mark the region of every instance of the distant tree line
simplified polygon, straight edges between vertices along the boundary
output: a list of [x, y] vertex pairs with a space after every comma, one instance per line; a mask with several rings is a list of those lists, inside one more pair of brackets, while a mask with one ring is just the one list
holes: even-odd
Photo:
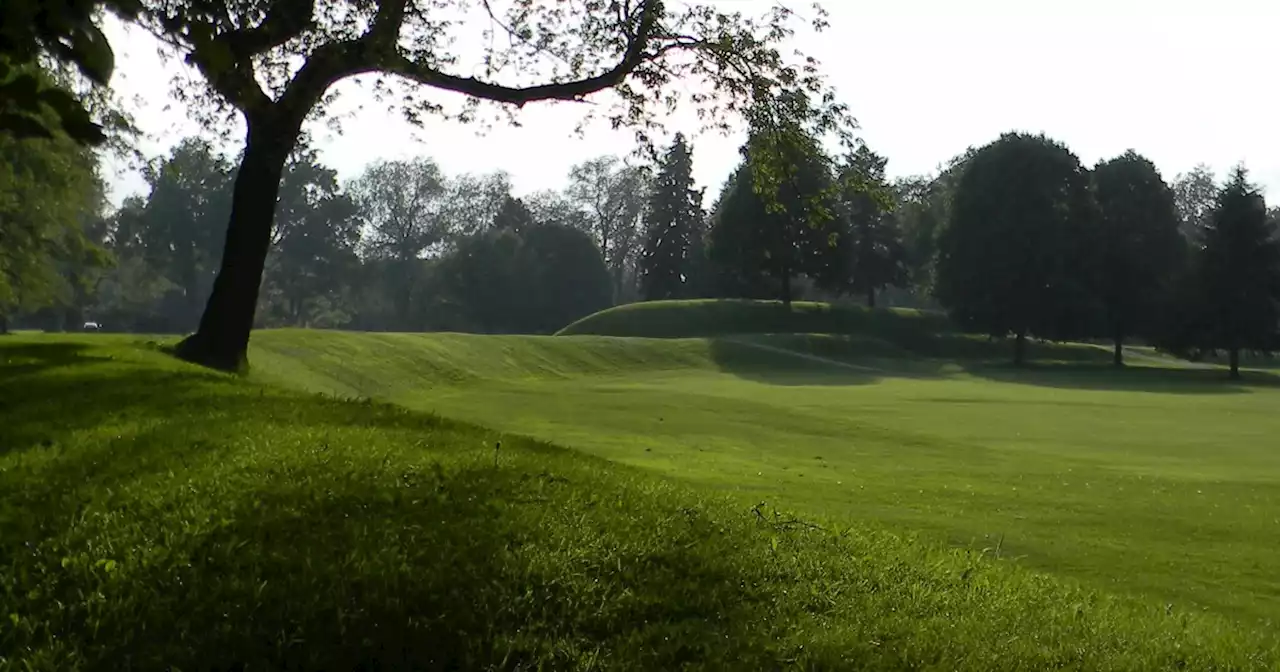
[[[1123, 344], [1143, 341], [1189, 357], [1222, 349], [1236, 372], [1241, 352], [1271, 350], [1280, 330], [1280, 221], [1241, 166], [1222, 183], [1203, 165], [1167, 184], [1151, 162], [1132, 150], [1087, 169], [1064, 145], [1043, 136], [1011, 133], [950, 160], [936, 175], [888, 179], [885, 158], [861, 143], [833, 157], [818, 133], [793, 125], [752, 124], [737, 167], [710, 205], [693, 178], [693, 147], [682, 134], [648, 163], [605, 155], [572, 167], [565, 188], [516, 198], [506, 173], [448, 176], [430, 158], [377, 162], [344, 184], [304, 141], [290, 156], [283, 175], [256, 317], [257, 327], [302, 326], [369, 330], [549, 333], [595, 310], [630, 301], [707, 297], [852, 300], [878, 305], [942, 308], [971, 331], [1011, 339], [1015, 362], [1024, 362], [1028, 338], [1113, 342], [1117, 366], [1123, 363]], [[0, 325], [73, 330], [90, 319], [112, 330], [179, 333], [195, 329], [219, 267], [235, 176], [232, 161], [198, 138], [184, 140], [143, 170], [149, 190], [107, 213], [93, 151], [67, 139], [0, 137], [0, 236]]]

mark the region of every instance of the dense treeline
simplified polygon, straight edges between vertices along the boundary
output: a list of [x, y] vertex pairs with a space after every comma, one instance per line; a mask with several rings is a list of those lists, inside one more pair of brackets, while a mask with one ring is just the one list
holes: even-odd
[[[1152, 162], [1132, 151], [1086, 168], [1068, 148], [1044, 136], [1012, 133], [955, 158], [935, 175], [887, 179], [887, 159], [863, 145], [841, 156], [829, 156], [817, 135], [752, 129], [740, 163], [711, 204], [692, 178], [694, 147], [681, 135], [650, 164], [604, 156], [572, 168], [564, 189], [515, 197], [506, 173], [449, 176], [430, 158], [379, 162], [345, 184], [304, 144], [290, 156], [283, 178], [255, 324], [376, 330], [547, 333], [606, 306], [639, 300], [709, 297], [856, 300], [871, 305], [939, 306], [972, 331], [1012, 339], [1013, 358], [1021, 363], [1027, 338], [1111, 341], [1119, 366], [1125, 342], [1144, 341], [1187, 356], [1223, 349], [1235, 364], [1241, 351], [1267, 351], [1277, 342], [1280, 254], [1275, 216], [1241, 167], [1222, 184], [1203, 165], [1167, 184]], [[59, 140], [5, 138], [0, 143], [11, 178], [3, 182], [4, 241], [0, 256], [0, 325], [73, 330], [92, 320], [108, 330], [183, 333], [195, 329], [219, 266], [234, 179], [232, 163], [203, 140], [187, 138], [144, 170], [150, 193], [130, 197], [114, 212], [104, 213], [102, 182], [87, 149]], [[771, 151], [789, 171], [761, 177], [756, 158]]]

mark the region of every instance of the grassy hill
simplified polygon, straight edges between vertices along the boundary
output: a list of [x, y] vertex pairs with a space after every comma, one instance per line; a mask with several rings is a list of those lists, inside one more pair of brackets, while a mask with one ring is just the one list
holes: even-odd
[[[767, 410], [770, 398], [743, 406], [766, 386], [805, 392], [795, 410], [834, 390], [820, 381], [856, 387], [855, 372], [743, 343], [717, 355], [717, 341], [389, 336], [284, 331], [256, 335], [253, 380], [211, 373], [177, 362], [139, 338], [26, 336], [0, 340], [0, 669], [353, 669], [1051, 669], [1273, 669], [1280, 659], [1274, 636], [1226, 616], [1133, 597], [992, 558], [1003, 551], [958, 551], [863, 516], [787, 513], [648, 466], [634, 466], [385, 403], [349, 401], [291, 390], [263, 380], [328, 391], [434, 399], [496, 418], [577, 413], [576, 421], [615, 446], [598, 425], [629, 405], [631, 429], [667, 441], [655, 423], [636, 422], [664, 394], [674, 437], [699, 424], [731, 437], [741, 413], [755, 413], [754, 431], [769, 442], [790, 431], [813, 452], [821, 437], [803, 429], [811, 420]], [[862, 419], [866, 447], [854, 457], [876, 479], [877, 432]], [[901, 449], [941, 459], [933, 447], [908, 441]], [[1230, 559], [1233, 542], [1208, 550]], [[539, 396], [559, 410], [528, 405]]]
[[614, 307], [586, 317], [562, 329], [559, 335], [587, 335], [668, 338], [708, 337], [736, 334], [792, 333], [859, 334], [893, 340], [919, 334], [949, 333], [953, 329], [944, 314], [932, 312], [901, 309], [868, 310], [859, 306], [842, 306], [811, 302], [793, 302], [790, 312], [778, 301], [698, 299], [693, 300], [642, 302]]
[[[979, 360], [1007, 360], [1012, 356], [1011, 343], [958, 332], [943, 313], [906, 309], [869, 309], [859, 306], [795, 301], [789, 311], [778, 301], [724, 300], [648, 301], [614, 307], [584, 318], [560, 330], [559, 336], [601, 336], [676, 339], [693, 338], [731, 339], [771, 337], [770, 344], [839, 358], [874, 356]], [[1101, 347], [1033, 341], [1027, 354], [1033, 359], [1056, 361], [1110, 361], [1110, 355]]]

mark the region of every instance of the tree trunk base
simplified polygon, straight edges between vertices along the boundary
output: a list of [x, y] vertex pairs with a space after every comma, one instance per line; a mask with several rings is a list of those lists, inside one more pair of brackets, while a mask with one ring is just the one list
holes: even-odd
[[197, 332], [182, 340], [174, 349], [174, 354], [180, 359], [209, 368], [232, 373], [241, 373], [247, 370], [247, 358], [244, 352], [233, 352], [233, 348], [219, 347], [214, 340], [208, 338]]
[[1025, 333], [1020, 332], [1016, 334], [1014, 345], [1014, 367], [1023, 367], [1026, 363], [1026, 350], [1027, 342]]

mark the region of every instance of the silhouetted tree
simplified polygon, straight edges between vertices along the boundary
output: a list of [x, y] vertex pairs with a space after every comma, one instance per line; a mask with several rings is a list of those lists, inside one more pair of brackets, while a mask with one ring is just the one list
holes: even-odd
[[380, 261], [383, 272], [377, 279], [389, 299], [393, 312], [391, 329], [412, 330], [413, 304], [421, 281], [422, 259], [428, 251], [443, 244], [448, 238], [447, 220], [441, 215], [446, 189], [444, 175], [432, 159], [420, 157], [407, 161], [380, 161], [370, 166], [348, 185], [348, 192], [369, 228], [361, 243], [364, 258]]
[[1092, 308], [1090, 280], [1096, 257], [1096, 215], [1087, 175], [1074, 154], [1061, 144], [1040, 135], [1009, 133], [976, 151], [967, 162], [954, 194], [949, 220], [939, 240], [936, 295], [958, 323], [995, 336], [1015, 335], [1014, 363], [1021, 365], [1024, 361], [1027, 335], [1052, 338], [1072, 336], [1086, 325]]
[[273, 234], [273, 249], [267, 260], [264, 291], [270, 303], [286, 324], [333, 327], [345, 323], [344, 294], [352, 285], [355, 268], [359, 261], [356, 252], [361, 233], [361, 223], [356, 206], [348, 196], [340, 191], [335, 171], [320, 164], [315, 150], [297, 151], [286, 167], [282, 181]]
[[671, 146], [662, 158], [651, 186], [646, 218], [649, 231], [640, 261], [641, 295], [644, 300], [684, 298], [690, 295], [691, 279], [698, 269], [697, 255], [702, 251], [698, 239], [702, 234], [702, 191], [694, 188], [691, 150], [683, 134], [677, 134]]
[[1174, 194], [1175, 204], [1180, 223], [1180, 230], [1189, 241], [1196, 245], [1202, 244], [1204, 233], [1210, 225], [1217, 200], [1219, 190], [1213, 170], [1205, 164], [1198, 164], [1190, 171], [1176, 176], [1171, 188]]
[[1153, 335], [1162, 310], [1168, 309], [1170, 295], [1180, 264], [1185, 261], [1185, 242], [1179, 232], [1179, 222], [1173, 193], [1150, 161], [1131, 150], [1118, 157], [1099, 163], [1092, 173], [1093, 188], [1099, 208], [1100, 260], [1097, 287], [1105, 315], [1106, 335], [1114, 342], [1114, 365], [1123, 366], [1123, 343], [1131, 335]]
[[848, 291], [865, 296], [868, 307], [876, 307], [876, 292], [890, 286], [903, 286], [907, 283], [906, 254], [902, 237], [892, 212], [893, 204], [885, 178], [886, 159], [863, 145], [848, 157], [840, 169], [841, 190], [840, 197], [841, 214], [844, 218], [844, 239], [840, 243], [843, 253], [849, 256], [847, 286]]
[[1280, 321], [1280, 245], [1271, 235], [1265, 202], [1258, 190], [1248, 182], [1246, 169], [1237, 166], [1220, 193], [1208, 227], [1204, 233], [1204, 244], [1199, 265], [1200, 295], [1206, 318], [1202, 323], [1208, 331], [1201, 336], [1207, 346], [1228, 350], [1231, 378], [1239, 378], [1239, 354], [1242, 349], [1271, 350]]
[[[215, 367], [235, 369], [245, 362], [282, 173], [305, 121], [323, 116], [325, 99], [332, 85], [358, 75], [381, 73], [407, 86], [381, 99], [400, 108], [411, 122], [445, 111], [438, 94], [425, 95], [413, 85], [461, 94], [467, 102], [453, 118], [472, 120], [484, 100], [519, 107], [538, 100], [575, 100], [611, 88], [615, 105], [603, 109], [613, 125], [641, 130], [656, 122], [656, 113], [684, 101], [692, 102], [718, 122], [754, 100], [799, 90], [822, 100], [828, 122], [851, 127], [845, 108], [834, 101], [810, 60], [792, 65], [778, 49], [792, 34], [793, 14], [782, 7], [755, 21], [705, 5], [647, 0], [621, 0], [609, 3], [509, 3], [505, 10], [469, 0], [337, 0], [327, 3], [298, 0], [142, 0], [141, 23], [183, 51], [200, 80], [180, 82], [176, 91], [193, 106], [197, 119], [221, 125], [233, 109], [243, 116], [246, 128], [245, 149], [237, 176], [222, 265], [198, 329], [177, 348], [182, 357]], [[474, 24], [470, 19], [496, 23], [517, 40], [483, 40], [475, 62], [461, 64], [456, 45], [459, 30]], [[692, 81], [708, 84], [716, 95], [692, 95], [669, 84]], [[821, 16], [805, 23], [819, 29], [825, 25]], [[387, 94], [386, 78], [372, 80]]]
[[498, 227], [464, 240], [436, 266], [434, 286], [440, 294], [441, 305], [466, 328], [489, 333], [553, 333], [573, 321], [611, 305], [612, 292], [610, 275], [596, 245], [585, 232], [555, 224], [522, 227]]

